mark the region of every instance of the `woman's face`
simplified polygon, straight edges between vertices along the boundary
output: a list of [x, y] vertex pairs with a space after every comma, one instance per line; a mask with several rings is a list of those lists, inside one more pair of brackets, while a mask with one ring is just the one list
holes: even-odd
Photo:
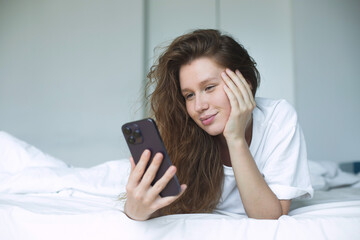
[[224, 82], [221, 77], [221, 73], [225, 70], [225, 67], [220, 66], [213, 60], [207, 57], [203, 57], [194, 60], [188, 64], [181, 66], [179, 75], [181, 91], [185, 99], [187, 111], [189, 115], [196, 123], [200, 127], [210, 135], [214, 136], [222, 134], [230, 114], [231, 108], [229, 100], [224, 90]]

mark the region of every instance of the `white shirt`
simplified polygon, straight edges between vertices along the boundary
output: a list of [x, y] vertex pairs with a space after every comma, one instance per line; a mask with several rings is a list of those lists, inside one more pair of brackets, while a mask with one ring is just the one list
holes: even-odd
[[[257, 105], [253, 112], [253, 130], [251, 143], [249, 148], [259, 170], [268, 185], [275, 195], [281, 200], [299, 198], [311, 198], [313, 194], [308, 166], [305, 140], [301, 128], [298, 123], [296, 111], [289, 103], [284, 100], [276, 100], [260, 98], [255, 99]], [[246, 214], [240, 197], [232, 167], [224, 166], [224, 182], [222, 195], [215, 211], [222, 211], [240, 214]]]

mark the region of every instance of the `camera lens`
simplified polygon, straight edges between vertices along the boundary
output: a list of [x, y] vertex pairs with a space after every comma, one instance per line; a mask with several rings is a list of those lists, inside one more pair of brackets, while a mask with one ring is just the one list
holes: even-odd
[[134, 132], [134, 136], [137, 138], [141, 137], [141, 133], [140, 129], [135, 129]]
[[129, 135], [129, 133], [130, 135], [132, 131], [130, 127], [124, 127], [124, 133]]
[[128, 137], [128, 141], [130, 144], [134, 144], [136, 141], [135, 137], [132, 135]]

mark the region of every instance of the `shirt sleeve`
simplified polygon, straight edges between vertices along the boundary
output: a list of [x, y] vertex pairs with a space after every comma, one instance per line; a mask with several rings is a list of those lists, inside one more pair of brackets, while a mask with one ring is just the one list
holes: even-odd
[[313, 196], [313, 189], [312, 189], [307, 159], [306, 146], [304, 136], [301, 128], [297, 121], [297, 116], [295, 111], [291, 105], [284, 101], [274, 113], [274, 118], [271, 122], [272, 125], [269, 132], [266, 146], [266, 162], [262, 171], [265, 180], [270, 188], [279, 199], [310, 198]]

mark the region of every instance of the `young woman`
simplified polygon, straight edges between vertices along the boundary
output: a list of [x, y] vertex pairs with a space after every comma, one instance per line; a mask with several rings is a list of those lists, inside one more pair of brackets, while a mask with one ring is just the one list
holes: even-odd
[[[151, 187], [151, 183], [162, 160], [162, 155], [158, 152], [146, 172], [145, 169], [150, 157], [149, 151], [145, 151], [137, 165], [130, 159], [132, 167], [127, 186], [127, 199], [125, 205], [125, 213], [132, 219], [143, 220], [162, 215], [180, 213], [195, 213], [219, 211], [245, 214], [249, 217], [261, 219], [276, 219], [289, 211], [291, 199], [312, 197], [313, 192], [309, 176], [304, 138], [294, 108], [284, 100], [274, 100], [254, 97], [259, 83], [260, 77], [254, 61], [243, 47], [232, 38], [217, 31], [218, 30], [197, 30], [176, 38], [159, 58], [157, 64], [152, 67], [148, 75], [147, 95], [150, 99], [152, 111], [169, 154], [174, 166], [170, 167], [164, 176]], [[181, 184], [181, 192], [178, 196], [161, 198], [159, 194], [176, 172]], [[152, 85], [156, 87], [151, 94], [148, 93]]]

